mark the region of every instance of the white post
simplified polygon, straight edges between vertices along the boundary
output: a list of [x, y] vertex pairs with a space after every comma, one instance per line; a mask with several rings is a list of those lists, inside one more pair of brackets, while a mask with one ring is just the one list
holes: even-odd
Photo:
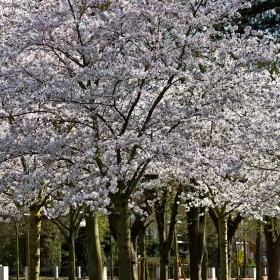
[[215, 271], [215, 267], [208, 267], [207, 270], [208, 278], [212, 279], [210, 280], [215, 280], [216, 278]]
[[264, 276], [267, 276], [267, 267], [264, 267]]
[[81, 280], [82, 279], [81, 276], [81, 266], [78, 266], [77, 269], [77, 280]]
[[103, 280], [107, 280], [107, 267], [103, 267]]
[[249, 270], [249, 275], [247, 275], [251, 278], [255, 278], [253, 279], [256, 280], [256, 267], [250, 267]]
[[29, 270], [30, 272], [29, 266], [26, 266], [25, 269], [25, 280], [29, 280], [30, 276], [29, 278]]
[[2, 266], [1, 269], [1, 280], [9, 280], [9, 267], [7, 266]]
[[55, 274], [54, 280], [58, 280], [58, 266], [55, 266], [55, 272], [54, 270]]

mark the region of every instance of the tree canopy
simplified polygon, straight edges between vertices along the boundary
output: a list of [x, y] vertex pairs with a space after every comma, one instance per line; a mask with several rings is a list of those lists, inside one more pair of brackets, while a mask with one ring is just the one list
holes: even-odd
[[[260, 218], [263, 214], [274, 215], [279, 212], [278, 202], [273, 195], [279, 192], [274, 183], [279, 181], [279, 81], [277, 65], [279, 57], [279, 45], [272, 35], [247, 26], [239, 27], [232, 22], [248, 19], [262, 11], [260, 2], [232, 1], [136, 1], [90, 1], [78, 0], [38, 1], [0, 0], [1, 28], [1, 44], [4, 51], [0, 54], [1, 64], [0, 91], [1, 107], [0, 115], [1, 125], [0, 151], [1, 173], [0, 183], [3, 199], [10, 204], [0, 206], [6, 211], [33, 212], [35, 221], [42, 214], [53, 216], [69, 211], [70, 207], [85, 205], [92, 211], [102, 211], [115, 216], [119, 251], [120, 279], [130, 279], [132, 258], [130, 219], [132, 209], [142, 214], [143, 219], [149, 215], [140, 201], [146, 190], [155, 190], [153, 198], [144, 203], [152, 206], [173, 186], [179, 186], [181, 199], [187, 201], [186, 207], [197, 206], [211, 207], [217, 212], [225, 236], [227, 215], [236, 210], [245, 215], [254, 215]], [[271, 2], [269, 10], [277, 8], [276, 3]], [[222, 280], [228, 277], [224, 266]], [[218, 26], [226, 26], [226, 32], [219, 30]], [[153, 174], [155, 180], [144, 180]], [[269, 206], [261, 207], [269, 201]]]

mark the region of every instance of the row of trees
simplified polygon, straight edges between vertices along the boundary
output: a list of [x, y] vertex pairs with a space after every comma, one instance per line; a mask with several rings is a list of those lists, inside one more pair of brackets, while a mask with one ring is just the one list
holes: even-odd
[[[213, 222], [209, 217], [205, 220], [207, 215], [203, 218], [206, 224], [205, 232], [199, 232], [205, 236], [205, 240], [200, 241], [194, 226], [196, 220], [191, 218], [190, 213], [185, 211], [184, 207], [180, 207], [178, 215], [179, 222], [176, 226], [175, 234], [178, 234], [178, 252], [181, 258], [181, 262], [188, 267], [186, 276], [189, 277], [189, 271], [195, 279], [196, 263], [198, 258], [196, 250], [199, 250], [199, 243], [204, 243], [204, 260], [201, 266], [201, 273], [202, 279], [207, 279], [206, 267], [211, 266], [218, 267], [219, 265], [217, 250], [218, 248], [217, 235]], [[60, 266], [59, 276], [70, 276], [71, 269], [67, 267], [71, 258], [69, 254], [69, 249], [72, 245], [69, 241], [69, 232], [60, 230], [56, 225], [57, 221], [43, 218], [40, 242], [40, 266], [44, 276], [48, 275], [51, 276], [54, 272], [54, 266]], [[231, 257], [231, 277], [237, 276], [237, 268], [241, 269], [241, 274], [243, 278], [247, 278], [247, 265], [256, 266], [256, 251], [263, 264], [259, 264], [261, 269], [260, 277], [264, 271], [266, 247], [264, 241], [262, 233], [258, 241], [258, 223], [248, 221], [244, 221], [236, 231], [235, 235], [232, 241], [233, 245], [229, 253]], [[0, 252], [0, 263], [10, 267], [13, 276], [15, 266], [23, 274], [24, 266], [28, 265], [28, 216], [18, 220], [13, 219], [8, 223], [7, 221], [2, 224], [0, 232], [1, 243]], [[137, 265], [141, 265], [141, 272], [138, 279], [150, 279], [151, 275], [148, 268], [157, 265], [160, 255], [159, 241], [157, 237], [157, 225], [153, 219], [150, 224], [138, 236], [137, 249], [138, 253], [141, 252], [141, 257], [146, 257]], [[103, 265], [109, 267], [109, 275], [114, 272], [110, 269], [116, 264], [116, 242], [111, 239], [107, 217], [103, 215], [99, 217], [99, 224], [101, 252]], [[92, 239], [86, 233], [85, 223], [81, 223], [78, 234], [74, 241], [75, 260], [74, 266], [82, 266], [82, 275], [88, 275], [91, 266], [90, 257], [88, 253], [87, 239]], [[175, 246], [176, 240], [173, 240], [169, 265], [174, 265], [174, 256], [177, 247]], [[66, 215], [63, 219], [63, 223], [67, 228], [69, 225], [70, 215]], [[98, 278], [95, 270], [91, 277], [94, 279]], [[166, 209], [168, 217], [170, 214], [170, 206]], [[166, 221], [165, 228], [168, 224], [168, 221]], [[154, 257], [158, 257], [157, 261]], [[192, 214], [193, 218], [196, 216]]]
[[[85, 213], [90, 235], [97, 230], [95, 213], [99, 211], [108, 214], [111, 232], [118, 244], [119, 279], [131, 279], [135, 277], [136, 238], [149, 222], [151, 214], [155, 212], [161, 249], [161, 276], [164, 280], [179, 206], [182, 202], [189, 212], [190, 225], [189, 234], [202, 229], [205, 210], [209, 212], [218, 230], [221, 280], [229, 279], [229, 248], [234, 230], [243, 216], [271, 219], [279, 214], [278, 184], [279, 176], [279, 83], [278, 70], [279, 46], [275, 37], [247, 26], [242, 28], [235, 23], [251, 6], [249, 1], [158, 1], [110, 1], [98, 0], [22, 1], [0, 0], [1, 28], [1, 110], [0, 114], [1, 126], [0, 152], [1, 172], [1, 213], [15, 217], [29, 214], [29, 224], [31, 280], [37, 280], [39, 276], [40, 244], [40, 232], [42, 215], [53, 218], [69, 213], [73, 229], [80, 224], [80, 213]], [[203, 231], [193, 235], [192, 252], [199, 253], [192, 266], [197, 268], [191, 279], [200, 278], [203, 250], [196, 250], [195, 246], [203, 246]], [[166, 216], [167, 198], [172, 193], [169, 235], [164, 235], [164, 223]], [[99, 242], [92, 242], [93, 256], [97, 256]], [[69, 253], [73, 257], [69, 264], [73, 268], [74, 249], [70, 246]], [[70, 235], [70, 245], [76, 234], [75, 229]], [[276, 273], [276, 263], [273, 269], [269, 266], [269, 273]], [[96, 266], [100, 270], [100, 260], [94, 258]], [[238, 213], [233, 222], [229, 222], [233, 213]], [[131, 220], [132, 211], [136, 219]]]

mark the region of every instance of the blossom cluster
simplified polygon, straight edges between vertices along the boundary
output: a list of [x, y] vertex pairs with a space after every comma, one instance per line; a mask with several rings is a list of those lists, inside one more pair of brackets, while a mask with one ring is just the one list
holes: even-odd
[[[74, 0], [38, 1], [0, 0], [1, 32], [1, 62], [0, 153], [1, 170], [0, 183], [1, 195], [10, 201], [6, 206], [13, 211], [10, 202], [27, 209], [32, 205], [44, 202], [45, 213], [51, 217], [67, 213], [68, 206], [85, 205], [94, 211], [110, 211], [116, 195], [122, 195], [138, 213], [146, 217], [145, 208], [155, 202], [155, 198], [148, 199], [142, 206], [136, 204], [145, 194], [145, 190], [153, 190], [157, 199], [161, 199], [162, 190], [179, 185], [186, 187], [181, 197], [186, 206], [226, 207], [228, 213], [236, 210], [246, 214], [260, 216], [264, 214], [278, 215], [279, 151], [279, 78], [276, 73], [279, 47], [273, 38], [247, 27], [242, 34], [230, 23], [231, 17], [238, 17], [238, 11], [248, 5], [245, 1], [206, 1], [203, 6], [194, 1], [84, 1]], [[227, 25], [226, 31], [220, 32], [217, 25]], [[156, 179], [147, 179], [152, 173]]]

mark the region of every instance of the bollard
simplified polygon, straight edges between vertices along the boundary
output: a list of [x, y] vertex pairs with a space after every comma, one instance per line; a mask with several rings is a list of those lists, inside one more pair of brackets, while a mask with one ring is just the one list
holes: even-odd
[[1, 264], [0, 269], [0, 280], [9, 280], [9, 267], [7, 266], [2, 266]]
[[215, 271], [215, 267], [208, 267], [207, 270], [208, 278], [212, 279], [210, 280], [215, 280], [216, 278]]
[[58, 280], [58, 266], [55, 266], [54, 275], [54, 280]]
[[248, 276], [251, 278], [255, 278], [253, 279], [256, 280], [256, 267], [250, 267], [248, 270], [249, 274], [248, 272]]
[[81, 266], [78, 266], [77, 269], [77, 280], [81, 280], [82, 279], [81, 276]]
[[267, 276], [267, 267], [264, 267], [264, 276]]
[[30, 276], [29, 278], [30, 271], [29, 266], [26, 266], [25, 269], [25, 280], [29, 280]]
[[103, 280], [107, 280], [107, 267], [103, 267]]

